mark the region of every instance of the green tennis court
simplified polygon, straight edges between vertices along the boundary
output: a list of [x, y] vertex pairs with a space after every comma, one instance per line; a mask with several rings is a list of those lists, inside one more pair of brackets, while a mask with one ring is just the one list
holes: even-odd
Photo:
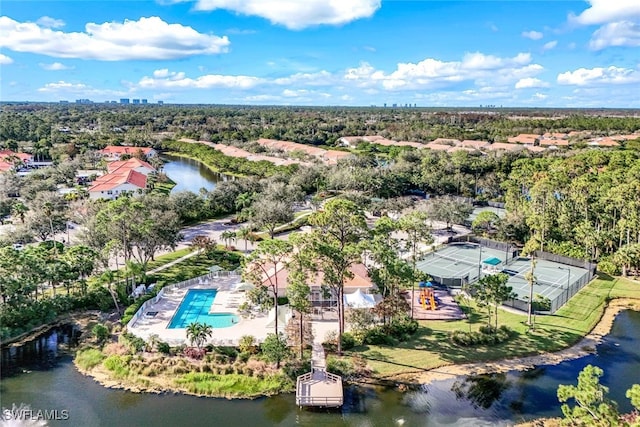
[[[531, 291], [527, 274], [531, 271], [532, 264], [530, 258], [520, 257], [511, 258], [510, 253], [481, 246], [475, 243], [462, 242], [450, 244], [439, 250], [425, 255], [416, 265], [419, 270], [430, 275], [434, 281], [447, 286], [456, 288], [476, 281], [484, 275], [503, 272], [509, 275], [508, 285], [512, 287], [517, 298], [505, 304], [526, 311]], [[546, 260], [537, 259], [534, 272], [533, 297], [539, 296], [550, 300], [550, 311], [554, 312], [590, 280], [590, 273], [588, 269], [568, 265]]]
[[421, 271], [430, 275], [435, 281], [448, 286], [460, 286], [464, 283], [469, 283], [477, 280], [483, 270], [500, 271], [502, 266], [504, 266], [507, 253], [497, 250], [484, 247], [474, 243], [453, 243], [437, 251], [425, 255], [422, 259], [417, 262], [416, 267]]

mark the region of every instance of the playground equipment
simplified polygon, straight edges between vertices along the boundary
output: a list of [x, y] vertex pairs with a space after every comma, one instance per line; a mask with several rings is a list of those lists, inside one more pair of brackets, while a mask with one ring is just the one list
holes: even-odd
[[424, 310], [436, 310], [437, 306], [434, 292], [430, 282], [424, 283], [426, 282], [420, 282], [420, 288], [421, 290], [418, 299]]

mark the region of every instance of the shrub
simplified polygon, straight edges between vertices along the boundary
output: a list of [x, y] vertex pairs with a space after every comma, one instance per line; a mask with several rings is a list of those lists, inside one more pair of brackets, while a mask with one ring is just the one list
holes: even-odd
[[255, 337], [250, 335], [245, 335], [240, 338], [238, 347], [241, 353], [255, 354], [257, 350]]
[[167, 354], [167, 355], [171, 353], [171, 348], [169, 344], [165, 342], [161, 341], [159, 341], [156, 346], [158, 352], [165, 354]]
[[119, 342], [127, 347], [131, 353], [137, 353], [142, 351], [146, 346], [145, 341], [141, 338], [134, 335], [130, 333], [124, 333], [119, 336]]
[[197, 360], [201, 360], [204, 356], [206, 351], [205, 349], [192, 347], [188, 347], [183, 350], [182, 354], [187, 357]]
[[101, 343], [105, 341], [109, 336], [109, 329], [105, 326], [101, 324], [96, 324], [92, 329], [92, 334], [95, 336], [99, 343]]
[[104, 360], [105, 356], [100, 350], [92, 348], [88, 349], [82, 350], [77, 353], [75, 360], [79, 367], [85, 370], [89, 370], [98, 365]]
[[117, 378], [125, 378], [129, 375], [128, 358], [121, 356], [113, 355], [106, 358], [103, 363], [106, 369], [112, 371], [113, 375]]
[[388, 334], [383, 327], [378, 326], [369, 330], [366, 335], [364, 339], [364, 344], [381, 345], [393, 345], [394, 343], [393, 337]]
[[346, 332], [342, 334], [341, 341], [342, 349], [344, 350], [348, 350], [354, 347], [355, 345], [355, 340], [354, 336], [350, 333]]
[[484, 325], [476, 332], [455, 331], [450, 334], [450, 338], [453, 343], [457, 345], [466, 347], [480, 345], [492, 345], [501, 343], [506, 341], [512, 336], [511, 331], [507, 326], [503, 325], [497, 329], [486, 325]]

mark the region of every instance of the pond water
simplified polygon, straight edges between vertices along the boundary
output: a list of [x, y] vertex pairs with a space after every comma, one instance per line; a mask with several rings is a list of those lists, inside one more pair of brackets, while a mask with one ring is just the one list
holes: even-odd
[[631, 385], [640, 381], [640, 312], [625, 311], [618, 316], [611, 333], [598, 348], [597, 354], [551, 366], [543, 366], [531, 371], [468, 377], [457, 377], [450, 380], [435, 382], [419, 390], [405, 393], [387, 389], [365, 389], [353, 386], [345, 389], [345, 404], [340, 412], [298, 410], [293, 394], [267, 398], [235, 401], [168, 394], [163, 395], [139, 394], [104, 388], [75, 370], [66, 349], [66, 343], [70, 343], [69, 330], [55, 330], [26, 347], [18, 358], [16, 351], [3, 350], [0, 392], [3, 407], [24, 404], [30, 405], [32, 410], [68, 410], [68, 420], [50, 421], [48, 425], [83, 426], [211, 426], [385, 426], [397, 425], [414, 426], [481, 426], [510, 425], [520, 420], [560, 415], [556, 392], [558, 384], [575, 384], [578, 373], [588, 364], [598, 365], [606, 372], [601, 382], [610, 387], [610, 396], [620, 404], [621, 411], [631, 411], [631, 405], [623, 395]]
[[188, 191], [198, 194], [201, 188], [211, 191], [215, 188], [218, 183], [234, 178], [231, 176], [212, 171], [199, 161], [183, 157], [167, 155], [163, 154], [161, 158], [166, 162], [163, 167], [164, 173], [172, 180], [177, 183], [176, 185], [171, 192]]

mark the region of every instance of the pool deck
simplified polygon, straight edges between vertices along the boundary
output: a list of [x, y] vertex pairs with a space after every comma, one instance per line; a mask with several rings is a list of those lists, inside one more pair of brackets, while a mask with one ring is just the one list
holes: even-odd
[[253, 335], [258, 342], [262, 342], [268, 334], [274, 332], [273, 327], [267, 327], [270, 320], [266, 313], [252, 312], [249, 316], [243, 317], [238, 312], [238, 307], [245, 299], [245, 292], [234, 290], [241, 281], [240, 276], [213, 278], [191, 286], [179, 289], [165, 288], [164, 295], [156, 303], [148, 306], [144, 311], [142, 315], [130, 328], [130, 332], [144, 339], [148, 339], [152, 335], [157, 335], [159, 339], [173, 345], [188, 344], [185, 328], [168, 329], [167, 327], [183, 299], [189, 289], [216, 289], [217, 293], [209, 313], [232, 313], [238, 315], [240, 319], [238, 323], [232, 326], [224, 328], [214, 328], [212, 337], [206, 343], [216, 345], [237, 345], [241, 337], [245, 335]]

